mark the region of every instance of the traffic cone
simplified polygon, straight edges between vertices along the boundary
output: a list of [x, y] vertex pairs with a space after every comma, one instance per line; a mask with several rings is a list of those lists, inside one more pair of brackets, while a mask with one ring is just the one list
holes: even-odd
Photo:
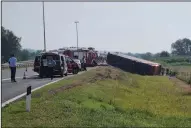
[[24, 71], [24, 74], [23, 79], [26, 79], [26, 76]]

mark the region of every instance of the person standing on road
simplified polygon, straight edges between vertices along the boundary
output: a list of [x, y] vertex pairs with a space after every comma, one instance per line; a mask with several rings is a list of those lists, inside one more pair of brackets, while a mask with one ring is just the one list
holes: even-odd
[[83, 60], [83, 64], [84, 70], [86, 70], [87, 72], [86, 65], [86, 59], [84, 55]]
[[16, 64], [17, 60], [14, 56], [14, 55], [13, 53], [9, 59], [9, 61], [8, 61], [11, 72], [11, 82], [16, 82], [15, 78], [16, 70]]
[[52, 57], [48, 58], [47, 62], [48, 64], [48, 69], [49, 75], [52, 81], [53, 77], [53, 73], [54, 75], [53, 69], [54, 71], [54, 65], [55, 67], [56, 63], [53, 59]]

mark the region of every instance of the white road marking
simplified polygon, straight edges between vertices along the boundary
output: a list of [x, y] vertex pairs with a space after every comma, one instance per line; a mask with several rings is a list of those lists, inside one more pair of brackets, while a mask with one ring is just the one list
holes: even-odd
[[[12, 78], [4, 78], [6, 79], [2, 79], [2, 81], [12, 80], [10, 79]], [[22, 77], [14, 77], [17, 79], [24, 78]]]
[[[46, 84], [36, 88], [32, 90], [32, 92], [37, 90], [48, 85], [52, 84], [64, 79], [69, 78], [75, 75], [72, 75], [70, 76], [64, 77], [55, 81], [50, 82]], [[26, 92], [13, 98], [3, 103], [2, 102], [2, 107], [3, 107], [8, 104], [26, 95]], [[76, 75], [79, 75], [85, 73], [86, 71], [82, 72], [80, 72], [77, 74]], [[95, 67], [90, 69], [87, 71], [94, 69], [98, 67]]]
[[[26, 92], [13, 98], [3, 103], [2, 102], [2, 107], [3, 107], [8, 104], [26, 95]], [[55, 81], [53, 81], [51, 82], [36, 88], [32, 90], [32, 92], [41, 88], [48, 85], [52, 84], [61, 80], [67, 77], [64, 77]]]
[[[2, 81], [12, 80], [10, 79], [12, 78], [4, 78], [6, 79], [2, 79]], [[29, 78], [33, 76], [37, 75], [39, 74], [33, 74], [35, 75], [26, 76], [26, 78]], [[15, 79], [20, 79], [24, 77], [22, 77], [15, 77]]]

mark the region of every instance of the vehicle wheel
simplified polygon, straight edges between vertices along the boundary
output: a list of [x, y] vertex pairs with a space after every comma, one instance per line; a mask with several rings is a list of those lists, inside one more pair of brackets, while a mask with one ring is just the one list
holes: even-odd
[[63, 75], [64, 73], [62, 69], [60, 75], [61, 77], [65, 76]]
[[68, 75], [67, 72], [63, 75], [67, 76]]
[[78, 74], [79, 70], [79, 68], [76, 69], [76, 74]]
[[75, 74], [75, 69], [73, 69], [72, 73]]
[[40, 76], [38, 77], [43, 78], [43, 75], [41, 74], [38, 75]]
[[73, 74], [77, 74], [78, 72], [77, 68], [74, 68], [73, 70]]
[[97, 66], [97, 64], [94, 60], [93, 63], [93, 67]]

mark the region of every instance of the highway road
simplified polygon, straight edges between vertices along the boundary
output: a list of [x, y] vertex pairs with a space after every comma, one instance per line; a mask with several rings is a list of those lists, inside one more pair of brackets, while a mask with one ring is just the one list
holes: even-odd
[[[38, 87], [42, 86], [51, 82], [61, 79], [63, 77], [57, 77], [52, 80], [50, 78], [46, 78], [40, 79], [36, 73], [32, 71], [32, 68], [28, 68], [27, 73], [28, 78], [27, 79], [23, 79], [23, 74], [25, 69], [18, 69], [17, 72], [17, 81], [16, 83], [12, 83], [9, 78], [10, 75], [9, 70], [2, 70], [2, 103], [3, 103], [13, 98], [26, 92], [26, 89], [28, 85], [31, 85], [32, 87], [32, 89], [34, 89]], [[74, 75], [69, 75], [66, 77], [63, 78], [67, 78], [72, 76]], [[88, 68], [88, 70], [94, 69], [92, 68]], [[80, 72], [79, 74], [83, 73], [84, 72]]]
[[[10, 69], [4, 69], [6, 70], [2, 70], [2, 79], [3, 81], [8, 80], [10, 80], [11, 74], [10, 73]], [[23, 77], [24, 73], [24, 71], [27, 69], [25, 68], [17, 68], [16, 74], [16, 78], [18, 78]], [[33, 72], [32, 68], [33, 69], [32, 67], [28, 67], [27, 70], [26, 75], [29, 76], [33, 76], [38, 74], [34, 72]]]

